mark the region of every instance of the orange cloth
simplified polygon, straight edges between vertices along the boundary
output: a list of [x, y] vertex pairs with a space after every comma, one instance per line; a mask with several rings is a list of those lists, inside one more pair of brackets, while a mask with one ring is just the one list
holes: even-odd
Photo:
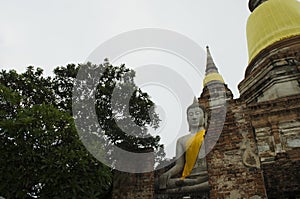
[[203, 140], [204, 140], [205, 130], [201, 130], [198, 132], [187, 141], [186, 146], [185, 163], [184, 168], [181, 179], [183, 179], [188, 176], [189, 176], [195, 164], [198, 157], [198, 154], [200, 150]]

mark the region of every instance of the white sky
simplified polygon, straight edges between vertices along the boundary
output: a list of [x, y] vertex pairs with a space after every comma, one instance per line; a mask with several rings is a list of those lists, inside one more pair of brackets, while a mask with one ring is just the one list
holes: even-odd
[[[93, 50], [107, 40], [121, 33], [142, 28], [158, 28], [171, 30], [189, 37], [204, 49], [206, 45], [209, 45], [214, 60], [225, 81], [233, 92], [235, 97], [239, 97], [237, 86], [242, 79], [248, 62], [246, 38], [246, 23], [250, 12], [248, 8], [248, 0], [189, 0], [185, 1], [173, 0], [112, 0], [108, 1], [100, 0], [81, 1], [61, 0], [44, 1], [32, 0], [23, 1], [11, 0], [0, 0], [0, 69], [15, 69], [21, 72], [29, 65], [44, 68], [46, 75], [51, 75], [52, 70], [58, 66], [64, 66], [69, 63], [83, 63]], [[199, 96], [202, 89], [202, 78], [196, 86], [192, 90], [199, 90], [194, 94]], [[162, 113], [168, 115], [168, 109]], [[185, 110], [186, 106], [180, 109]], [[200, 70], [204, 73], [204, 68]], [[175, 122], [171, 121], [169, 125]]]

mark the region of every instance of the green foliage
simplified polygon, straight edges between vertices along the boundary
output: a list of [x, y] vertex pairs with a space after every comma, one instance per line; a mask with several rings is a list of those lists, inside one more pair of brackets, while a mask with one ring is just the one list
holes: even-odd
[[[64, 67], [59, 67], [54, 70], [54, 78], [43, 77], [43, 70], [39, 68], [28, 67], [25, 73], [19, 74], [14, 70], [0, 72], [0, 169], [0, 194], [6, 198], [106, 198], [112, 183], [112, 171], [92, 156], [83, 145], [76, 130], [73, 117], [90, 117], [91, 110], [84, 114], [72, 116], [72, 101], [80, 100], [72, 97], [73, 85], [80, 87], [76, 78], [79, 69], [99, 68], [104, 72], [101, 77], [89, 73], [89, 78], [93, 78], [98, 82], [95, 93], [96, 99], [95, 106], [99, 124], [110, 142], [130, 151], [137, 151], [144, 148], [154, 148], [159, 152], [156, 158], [158, 160], [164, 158], [163, 147], [159, 143], [159, 137], [149, 136], [146, 129], [150, 127], [157, 128], [159, 120], [158, 116], [152, 111], [153, 103], [148, 96], [136, 87], [133, 82], [134, 72], [129, 70], [123, 65], [119, 67], [113, 66], [107, 62], [99, 66], [88, 64], [78, 66], [71, 64]], [[130, 91], [134, 94], [130, 97], [129, 108], [117, 103], [115, 113], [112, 109], [111, 97], [116, 87]], [[135, 125], [124, 127], [135, 131], [131, 135], [127, 135], [116, 123], [117, 117], [123, 114], [127, 108], [131, 116], [123, 115], [119, 120], [131, 119]], [[95, 151], [103, 156], [103, 151], [95, 145]], [[79, 97], [87, 97], [86, 93], [82, 93]]]
[[70, 115], [59, 110], [51, 105], [34, 105], [30, 108], [25, 108], [19, 111], [15, 118], [10, 119], [0, 122], [1, 130], [1, 150], [2, 154], [1, 159], [1, 194], [8, 198], [23, 198], [31, 196], [39, 196], [43, 198], [88, 198], [100, 196], [109, 188], [111, 181], [110, 169], [99, 163], [99, 162], [89, 154], [83, 146], [78, 138], [77, 133]]
[[52, 82], [50, 78], [43, 78], [40, 68], [34, 72], [32, 66], [24, 73], [19, 75], [14, 71], [7, 72], [3, 71], [0, 74], [0, 79], [1, 83], [0, 88], [0, 150], [1, 154], [0, 163], [1, 167], [0, 172], [0, 194], [6, 198], [29, 198], [33, 197], [50, 198], [104, 198], [111, 185], [111, 169], [102, 164], [97, 160], [87, 151], [78, 138], [77, 132], [75, 128], [72, 116], [66, 111], [60, 110], [55, 102], [55, 97], [52, 87]]

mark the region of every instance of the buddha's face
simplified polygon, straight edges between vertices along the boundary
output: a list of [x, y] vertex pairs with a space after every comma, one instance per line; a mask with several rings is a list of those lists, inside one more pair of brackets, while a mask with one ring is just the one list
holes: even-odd
[[203, 110], [199, 107], [189, 108], [187, 115], [188, 113], [188, 122], [190, 127], [192, 127], [196, 128], [200, 126], [203, 126], [204, 120], [204, 114]]

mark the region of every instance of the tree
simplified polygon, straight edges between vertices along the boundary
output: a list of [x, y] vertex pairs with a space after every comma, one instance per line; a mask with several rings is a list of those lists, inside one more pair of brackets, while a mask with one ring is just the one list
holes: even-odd
[[[80, 65], [77, 67], [74, 65], [69, 65], [66, 67], [60, 67], [54, 70], [55, 76], [54, 81], [56, 86], [55, 93], [64, 103], [63, 107], [70, 107], [72, 103], [72, 89], [69, 89], [69, 85], [75, 85], [78, 95], [73, 96], [73, 102], [78, 102], [81, 112], [75, 116], [83, 125], [90, 127], [83, 134], [90, 144], [96, 135], [88, 133], [100, 131], [94, 125], [89, 123], [90, 121], [85, 119], [93, 117], [93, 109], [95, 108], [98, 121], [108, 141], [103, 141], [107, 144], [102, 148], [108, 148], [112, 145], [119, 147], [127, 151], [134, 152], [138, 152], [146, 148], [154, 148], [158, 155], [154, 158], [158, 161], [164, 158], [163, 145], [159, 144], [159, 136], [154, 137], [148, 134], [148, 127], [157, 128], [159, 123], [158, 115], [153, 110], [154, 104], [148, 95], [137, 88], [134, 82], [135, 73], [127, 68], [123, 65], [119, 66], [113, 66], [105, 59], [105, 63], [100, 65], [94, 65], [90, 63]], [[89, 106], [90, 95], [95, 95], [92, 102], [96, 107]], [[127, 97], [128, 103], [123, 103], [119, 101], [116, 102], [116, 99], [123, 99], [124, 102]], [[84, 76], [77, 75], [79, 69], [83, 72]], [[61, 94], [61, 91], [68, 91], [68, 95]], [[81, 98], [86, 98], [80, 103]], [[108, 153], [112, 154], [112, 151]], [[113, 160], [108, 161], [112, 162]]]
[[[0, 76], [1, 81], [0, 94], [1, 103], [0, 128], [1, 142], [0, 144], [1, 156], [0, 162], [1, 166], [0, 173], [1, 177], [0, 186], [0, 192], [6, 198], [28, 198], [32, 197], [53, 198], [69, 198], [74, 197], [78, 198], [103, 197], [111, 185], [111, 170], [93, 157], [85, 148], [80, 141], [71, 116], [69, 113], [58, 109], [55, 105], [54, 100], [54, 93], [51, 88], [52, 83], [49, 78], [45, 79], [38, 73], [34, 72], [31, 66], [25, 73], [18, 75], [14, 70], [7, 73], [3, 70]], [[50, 94], [44, 97], [44, 93]]]
[[[159, 143], [159, 137], [153, 137], [147, 134], [147, 127], [157, 127], [159, 120], [157, 116], [151, 109], [153, 103], [148, 96], [136, 87], [133, 82], [134, 72], [126, 69], [124, 65], [117, 67], [107, 63], [96, 66], [89, 63], [76, 66], [72, 64], [62, 67], [57, 67], [54, 71], [54, 78], [43, 77], [41, 68], [28, 67], [25, 73], [19, 74], [14, 70], [0, 72], [0, 151], [1, 155], [0, 162], [1, 166], [0, 173], [0, 193], [6, 198], [30, 198], [34, 197], [49, 198], [106, 198], [112, 182], [112, 170], [94, 158], [81, 142], [73, 118], [90, 116], [83, 114], [72, 115], [72, 101], [77, 100], [72, 95], [73, 85], [80, 87], [77, 76], [79, 69], [101, 68], [103, 72], [101, 78], [89, 74], [98, 81], [95, 92], [96, 100], [95, 105], [98, 121], [110, 142], [130, 151], [137, 151], [146, 147], [151, 147], [161, 152], [163, 148]], [[130, 117], [139, 131], [129, 136], [119, 128], [115, 119], [116, 113], [111, 108], [111, 101], [112, 91], [117, 87], [124, 88], [124, 86], [134, 90], [128, 107], [116, 106], [118, 110], [129, 109]], [[98, 154], [104, 153], [101, 149], [95, 148]], [[125, 116], [118, 119], [125, 120]], [[80, 97], [86, 96], [84, 92]], [[165, 154], [160, 152], [161, 157]]]

